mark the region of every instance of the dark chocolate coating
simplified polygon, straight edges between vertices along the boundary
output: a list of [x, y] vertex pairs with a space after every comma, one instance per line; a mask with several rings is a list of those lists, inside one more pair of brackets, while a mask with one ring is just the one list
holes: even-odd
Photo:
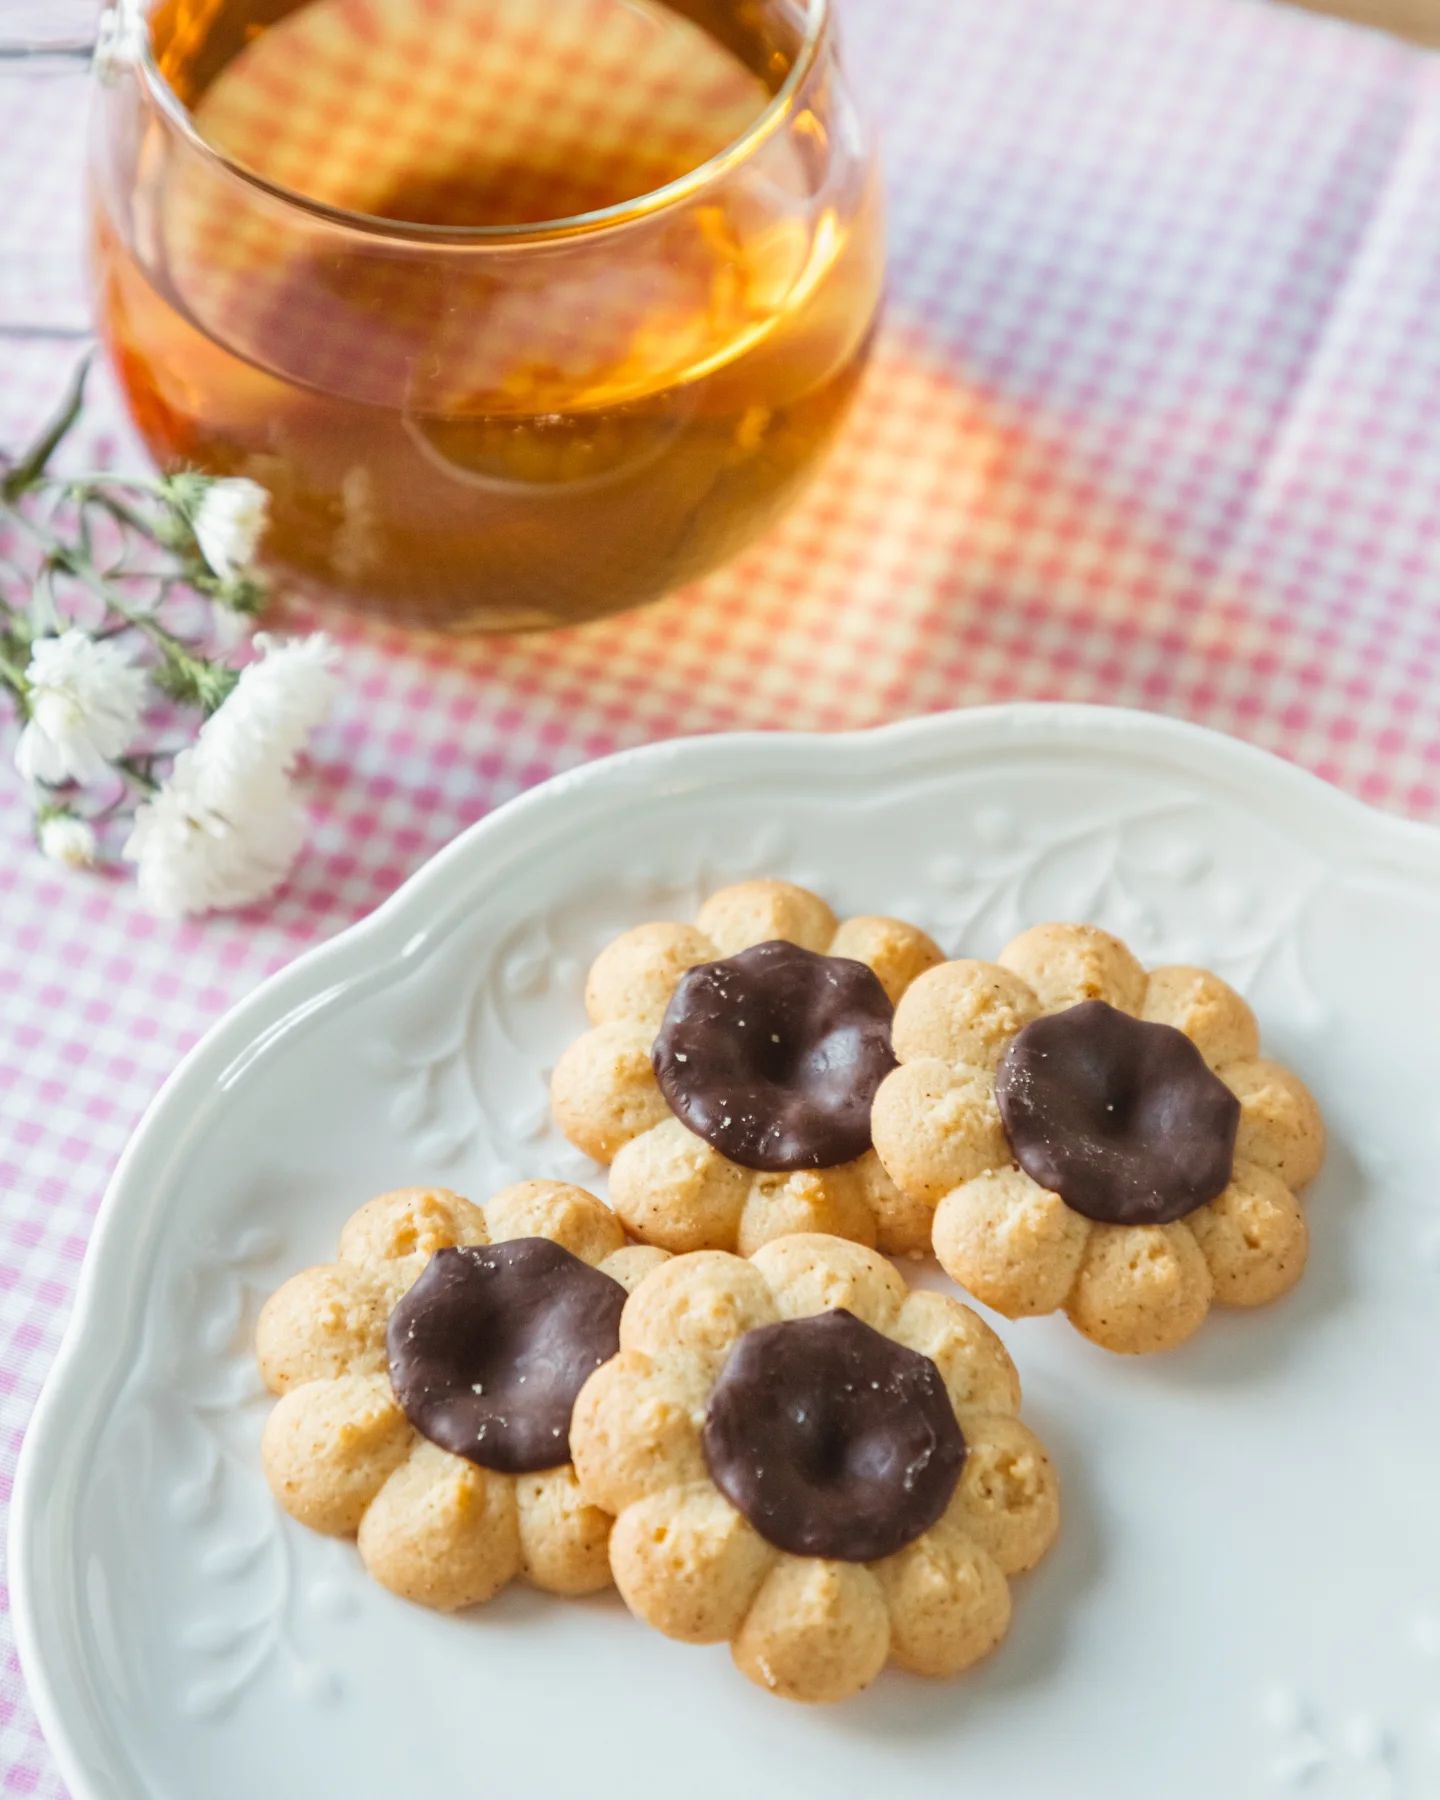
[[767, 1541], [791, 1554], [866, 1563], [889, 1555], [915, 1540], [941, 1517], [951, 1499], [964, 1461], [966, 1445], [939, 1371], [930, 1359], [887, 1338], [844, 1309], [753, 1329], [737, 1341], [712, 1391], [702, 1441], [708, 1468], [719, 1489]]
[[1074, 1210], [1095, 1221], [1120, 1225], [1153, 1225], [1177, 1221], [1220, 1194], [1231, 1180], [1240, 1109], [1238, 1100], [1208, 1066], [1192, 1042], [1172, 1026], [1138, 1020], [1101, 1001], [1088, 1001], [1030, 1023], [1016, 1036], [999, 1067], [996, 1092], [1002, 1121], [1019, 1166], [1043, 1187], [1058, 1194]]
[[484, 1467], [509, 1474], [548, 1469], [568, 1462], [571, 1409], [582, 1385], [594, 1370], [617, 1353], [625, 1288], [549, 1239], [523, 1238], [489, 1246], [440, 1249], [391, 1314], [387, 1334], [390, 1379], [399, 1404], [416, 1429], [437, 1445]]
[[851, 1161], [871, 1148], [870, 1111], [877, 1087], [896, 1064], [890, 1041], [894, 1009], [875, 973], [859, 961], [820, 955], [778, 939], [752, 947], [729, 959], [696, 966], [685, 973], [672, 997], [653, 1050], [654, 1071], [669, 1106], [688, 1128], [736, 1164], [765, 1172], [833, 1167]]

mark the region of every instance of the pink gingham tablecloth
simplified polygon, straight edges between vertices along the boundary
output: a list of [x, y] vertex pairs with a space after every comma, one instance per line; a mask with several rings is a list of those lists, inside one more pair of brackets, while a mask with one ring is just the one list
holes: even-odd
[[[856, 78], [884, 126], [892, 207], [893, 298], [879, 363], [848, 435], [806, 503], [768, 542], [704, 588], [632, 617], [542, 638], [453, 645], [357, 628], [347, 638], [346, 698], [314, 761], [314, 847], [279, 901], [251, 914], [177, 927], [146, 917], [123, 882], [65, 876], [36, 857], [19, 791], [0, 779], [0, 1499], [66, 1318], [95, 1208], [127, 1134], [176, 1059], [226, 1008], [279, 965], [368, 911], [454, 833], [522, 789], [575, 762], [668, 734], [748, 727], [840, 729], [988, 699], [1068, 697], [1179, 713], [1276, 749], [1383, 807], [1440, 818], [1440, 63], [1376, 36], [1249, 0], [841, 0]], [[85, 314], [77, 267], [83, 86], [60, 71], [0, 66], [0, 321], [39, 328], [0, 341], [0, 440], [15, 443], [49, 408], [72, 360]], [[8, 1630], [0, 1641], [0, 1786], [5, 1793], [62, 1794], [28, 1705]], [[112, 398], [100, 394], [92, 428], [129, 452]]]

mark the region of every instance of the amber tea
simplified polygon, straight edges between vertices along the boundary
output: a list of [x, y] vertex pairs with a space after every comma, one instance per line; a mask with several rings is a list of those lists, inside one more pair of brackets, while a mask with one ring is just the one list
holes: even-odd
[[258, 478], [275, 496], [270, 550], [284, 566], [394, 617], [450, 628], [519, 628], [581, 619], [655, 596], [715, 567], [775, 518], [832, 439], [865, 361], [881, 285], [881, 235], [873, 176], [836, 64], [821, 0], [310, 0], [166, 0], [150, 16], [153, 63], [102, 93], [96, 155], [96, 256], [101, 323], [137, 422], [159, 460]]

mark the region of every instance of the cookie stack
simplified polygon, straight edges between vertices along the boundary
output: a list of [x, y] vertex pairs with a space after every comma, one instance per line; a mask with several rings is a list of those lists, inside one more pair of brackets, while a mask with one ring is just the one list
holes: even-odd
[[1044, 925], [1025, 932], [991, 963], [948, 960], [923, 931], [889, 918], [838, 919], [817, 895], [778, 881], [751, 881], [713, 895], [694, 924], [643, 924], [603, 950], [585, 988], [591, 1029], [563, 1055], [552, 1080], [554, 1115], [569, 1139], [610, 1170], [610, 1205], [563, 1183], [528, 1181], [478, 1207], [446, 1190], [406, 1189], [368, 1202], [342, 1230], [337, 1262], [296, 1275], [265, 1306], [256, 1341], [265, 1382], [280, 1397], [264, 1432], [263, 1464], [280, 1503], [312, 1529], [356, 1537], [366, 1568], [396, 1594], [442, 1610], [483, 1603], [516, 1577], [561, 1595], [616, 1585], [633, 1613], [673, 1639], [728, 1644], [743, 1674], [796, 1701], [841, 1700], [887, 1664], [939, 1678], [959, 1673], [1000, 1643], [1010, 1616], [1009, 1578], [1039, 1561], [1059, 1528], [1058, 1482], [1042, 1444], [1018, 1418], [1019, 1378], [999, 1337], [956, 1296], [908, 1286], [890, 1258], [929, 1255], [972, 1296], [1009, 1318], [1062, 1310], [1091, 1341], [1122, 1354], [1170, 1349], [1198, 1328], [1213, 1303], [1250, 1306], [1279, 1297], [1301, 1276], [1308, 1240], [1296, 1192], [1319, 1170], [1325, 1135], [1314, 1101], [1294, 1074], [1261, 1058], [1254, 1014], [1234, 991], [1204, 969], [1143, 969], [1120, 942], [1091, 926]]

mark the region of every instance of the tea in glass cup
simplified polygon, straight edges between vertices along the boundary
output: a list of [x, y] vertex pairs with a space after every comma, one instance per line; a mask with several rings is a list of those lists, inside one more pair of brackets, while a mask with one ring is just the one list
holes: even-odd
[[826, 0], [192, 0], [162, 0], [132, 24], [97, 91], [93, 165], [95, 265], [100, 326], [138, 426], [160, 463], [258, 479], [274, 499], [269, 553], [285, 572], [395, 620], [448, 629], [518, 629], [578, 621], [659, 596], [724, 562], [780, 514], [833, 439], [866, 362], [880, 299], [884, 238], [874, 160], [840, 69]]

